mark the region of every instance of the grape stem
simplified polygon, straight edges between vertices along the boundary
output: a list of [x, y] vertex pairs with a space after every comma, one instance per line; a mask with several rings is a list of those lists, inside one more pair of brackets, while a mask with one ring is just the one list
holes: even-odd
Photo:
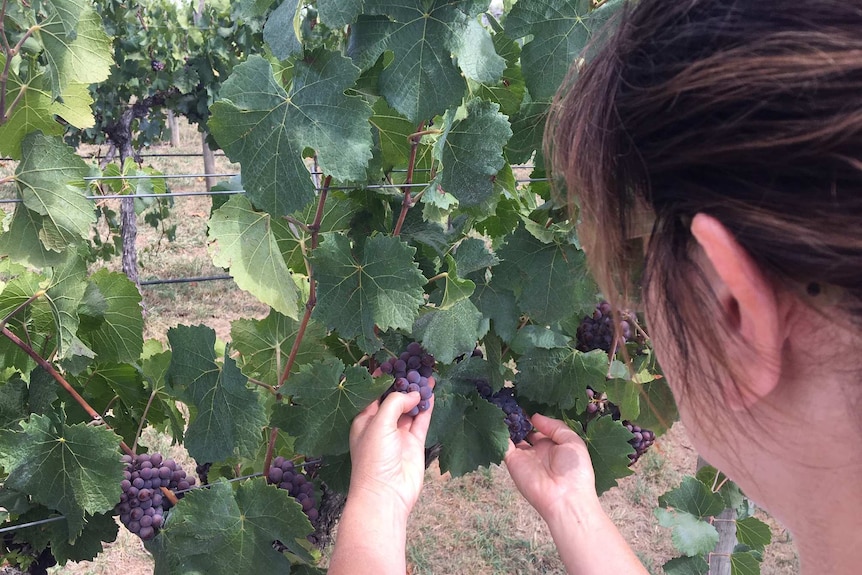
[[[309, 283], [309, 296], [305, 308], [306, 308], [284, 369], [274, 390], [279, 390], [289, 376], [309, 322], [311, 315], [316, 304], [316, 282], [313, 269], [303, 241], [302, 245]], [[319, 244], [319, 235], [321, 223], [323, 218], [325, 205], [331, 183], [332, 176], [326, 176], [320, 194], [314, 221], [308, 227], [311, 233], [311, 251], [315, 250]]]
[[273, 427], [271, 430], [263, 467], [263, 473], [265, 477], [268, 476], [270, 466], [272, 461], [275, 443], [277, 439], [278, 429], [277, 427]]
[[[54, 367], [54, 366], [43, 358], [29, 345], [23, 341], [6, 327], [3, 326], [0, 332], [33, 359], [38, 365], [52, 376], [75, 400], [88, 414], [97, 423], [111, 429], [100, 415], [65, 379]], [[119, 446], [128, 454], [134, 457], [135, 453], [126, 443], [121, 440]]]
[[132, 448], [133, 452], [136, 452], [138, 442], [141, 436], [145, 422], [146, 422], [148, 413], [152, 405], [153, 401], [156, 396], [159, 388], [155, 387], [151, 393], [147, 403], [140, 419], [139, 425], [133, 443]]
[[14, 309], [5, 317], [0, 321], [0, 328], [4, 328], [10, 319], [11, 319], [18, 313], [28, 306], [36, 300], [46, 294], [46, 290], [39, 290], [29, 298], [23, 302]]
[[403, 190], [403, 197], [401, 211], [392, 236], [396, 237], [400, 235], [407, 213], [413, 204], [410, 185], [413, 183], [414, 172], [417, 158], [419, 142], [420, 138], [416, 135], [422, 136], [424, 129], [425, 123], [423, 120], [419, 125], [416, 133], [409, 137], [411, 144], [411, 149], [404, 189]]

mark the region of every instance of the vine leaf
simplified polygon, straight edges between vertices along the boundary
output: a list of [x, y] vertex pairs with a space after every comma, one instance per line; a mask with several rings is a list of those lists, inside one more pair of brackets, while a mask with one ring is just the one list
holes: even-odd
[[285, 91], [277, 81], [270, 63], [256, 54], [236, 67], [221, 87], [219, 100], [212, 106], [209, 129], [231, 160], [242, 164], [245, 189], [255, 206], [277, 216], [287, 215], [303, 208], [315, 198], [315, 189], [303, 158], [304, 149], [310, 148], [316, 152], [320, 169], [337, 180], [365, 180], [367, 163], [372, 157], [372, 134], [368, 120], [373, 110], [362, 99], [345, 95], [344, 91], [356, 82], [359, 71], [349, 60], [335, 53], [319, 50], [294, 63], [289, 91]]
[[579, 0], [524, 0], [517, 3], [506, 18], [505, 34], [515, 40], [532, 34], [532, 39], [524, 45], [521, 55], [521, 64], [527, 87], [533, 99], [547, 102], [551, 100], [564, 79], [572, 63], [576, 60], [593, 37], [623, 4], [625, 0], [609, 0], [596, 9], [591, 10], [592, 3]]
[[230, 272], [238, 286], [286, 316], [297, 319], [299, 315], [299, 291], [289, 270], [272, 228], [272, 217], [269, 213], [255, 211], [248, 199], [242, 196], [236, 195], [214, 212], [209, 222], [209, 233], [213, 263], [218, 266], [230, 268]]
[[712, 492], [708, 486], [693, 477], [687, 476], [678, 487], [666, 493], [659, 497], [659, 506], [664, 507], [671, 507], [677, 510], [686, 512], [700, 519], [718, 515], [725, 509], [724, 501], [720, 494]]
[[503, 148], [513, 134], [507, 118], [499, 112], [499, 105], [491, 102], [474, 99], [467, 103], [467, 117], [456, 120], [454, 111], [447, 114], [444, 132], [437, 144], [437, 154], [443, 165], [441, 184], [444, 190], [458, 199], [461, 207], [478, 206], [489, 201], [494, 192], [493, 178], [504, 166]]
[[117, 363], [137, 361], [141, 355], [143, 347], [143, 322], [140, 291], [124, 274], [103, 269], [92, 275], [79, 311], [83, 321], [79, 333], [80, 339], [96, 353], [100, 361]]
[[469, 299], [462, 299], [448, 309], [428, 309], [413, 325], [413, 333], [422, 343], [423, 347], [437, 358], [441, 363], [451, 363], [457, 357], [465, 353], [469, 353], [475, 348], [476, 344], [487, 332], [489, 328], [489, 322]]
[[70, 357], [74, 350], [73, 344], [76, 342], [79, 325], [78, 308], [83, 298], [88, 285], [86, 280], [87, 272], [87, 266], [81, 258], [74, 253], [63, 266], [55, 268], [46, 294], [50, 302], [50, 313], [51, 325], [39, 326], [46, 331], [54, 331], [55, 327], [59, 329], [58, 339], [59, 357], [64, 358]]
[[46, 136], [36, 132], [28, 135], [22, 142], [23, 158], [18, 165], [15, 176], [20, 197], [28, 210], [40, 216], [38, 237], [47, 249], [60, 252], [76, 240], [89, 237], [90, 226], [96, 220], [92, 202], [86, 198], [86, 185], [83, 178], [89, 174], [89, 167], [76, 153], [59, 138]]
[[500, 33], [494, 33], [493, 42], [496, 51], [506, 62], [506, 67], [502, 75], [501, 81], [495, 84], [470, 81], [471, 91], [484, 100], [498, 103], [502, 113], [510, 116], [516, 114], [520, 108], [526, 91], [526, 87], [520, 64], [521, 49], [519, 43]]
[[45, 416], [33, 415], [30, 420], [21, 424], [21, 431], [0, 431], [0, 464], [9, 473], [4, 487], [30, 494], [37, 502], [61, 512], [67, 519], [69, 532], [73, 540], [85, 525], [85, 514], [98, 514], [112, 509], [120, 499], [123, 467], [118, 453], [119, 437], [108, 429], [81, 424], [67, 425]]
[[451, 308], [459, 302], [470, 297], [475, 289], [475, 283], [470, 280], [462, 279], [458, 276], [458, 271], [455, 259], [451, 255], [446, 255], [445, 260], [448, 265], [448, 270], [444, 279], [445, 285], [440, 309], [445, 310]]
[[708, 575], [709, 571], [709, 564], [700, 556], [695, 556], [691, 557], [680, 557], [672, 559], [664, 564], [662, 568], [666, 575]]
[[672, 540], [676, 548], [685, 555], [691, 557], [712, 551], [719, 540], [719, 535], [714, 526], [686, 512], [658, 508], [653, 511], [661, 526], [672, 529]]
[[454, 255], [460, 274], [463, 276], [498, 265], [499, 261], [497, 257], [486, 244], [483, 239], [475, 238], [467, 238], [458, 244]]
[[760, 566], [760, 562], [755, 554], [751, 552], [736, 552], [731, 554], [730, 558], [731, 568], [731, 575], [760, 575], [761, 571]]
[[312, 259], [318, 284], [318, 302], [314, 311], [315, 317], [345, 338], [356, 338], [360, 348], [367, 353], [377, 351], [383, 345], [375, 331], [375, 326], [384, 331], [392, 328], [410, 330], [424, 300], [423, 287], [426, 281], [413, 258], [416, 250], [395, 237], [377, 236], [366, 238], [361, 256], [353, 256], [349, 238], [339, 234], [326, 234], [322, 243], [314, 252]]
[[473, 392], [467, 397], [440, 389], [435, 392], [434, 412], [426, 444], [441, 443], [440, 468], [443, 473], [448, 471], [455, 477], [474, 471], [479, 467], [499, 463], [505, 455], [509, 441], [509, 432], [504, 420], [504, 415], [500, 409]]
[[618, 422], [607, 416], [597, 418], [589, 423], [584, 436], [594, 469], [596, 481], [596, 491], [600, 495], [609, 489], [617, 485], [617, 480], [633, 473], [629, 466], [630, 460], [627, 456], [635, 451], [628, 441], [632, 439], [632, 434]]
[[550, 105], [548, 102], [538, 102], [525, 99], [517, 113], [510, 117], [513, 134], [508, 143], [505, 152], [509, 164], [523, 164], [528, 162], [536, 151], [536, 165], [540, 164], [543, 151], [543, 145], [544, 129]]
[[233, 359], [226, 352], [223, 366], [216, 363], [215, 347], [216, 339], [214, 330], [205, 326], [179, 326], [168, 331], [168, 337], [172, 350], [171, 363], [168, 372], [168, 380], [183, 400], [198, 409], [186, 431], [185, 444], [191, 456], [200, 461], [219, 461], [235, 455], [244, 456], [253, 456], [259, 445], [261, 429], [267, 422], [258, 394], [246, 387], [247, 378], [241, 373]]
[[478, 273], [471, 276], [476, 284], [476, 288], [471, 297], [471, 301], [484, 316], [490, 320], [495, 331], [505, 342], [510, 342], [516, 337], [520, 313], [514, 293], [508, 290], [499, 288], [496, 284], [485, 280], [484, 274]]
[[21, 379], [20, 375], [16, 374], [8, 380], [0, 384], [0, 430], [6, 430], [18, 428], [19, 422], [26, 420], [29, 415], [28, 404], [28, 388], [26, 383]]
[[[31, 132], [41, 131], [45, 136], [62, 136], [66, 128], [54, 116], [60, 116], [68, 123], [78, 128], [91, 128], [94, 124], [94, 118], [90, 107], [93, 102], [87, 84], [71, 83], [66, 86], [60, 100], [55, 100], [52, 95], [47, 72], [39, 70], [33, 73], [25, 83], [14, 71], [10, 71], [7, 83], [7, 102], [15, 99], [15, 95], [23, 92], [23, 95], [5, 122], [0, 127], [0, 153], [15, 159], [21, 159], [21, 144], [26, 135]], [[0, 53], [0, 67], [5, 66], [5, 56]]]
[[[241, 355], [238, 361], [243, 374], [273, 386], [277, 385], [299, 330], [299, 323], [272, 310], [264, 320], [239, 319], [231, 323], [231, 337], [233, 349]], [[316, 322], [309, 322], [303, 339], [299, 346], [295, 361], [291, 369], [291, 374], [298, 372], [301, 366], [329, 356], [326, 348], [320, 345], [320, 341], [326, 337], [326, 331]]]
[[762, 521], [754, 517], [747, 517], [736, 522], [737, 528], [737, 538], [740, 543], [754, 549], [761, 550], [772, 542], [771, 530], [768, 525]]
[[[103, 542], [112, 542], [116, 540], [119, 526], [113, 516], [113, 510], [107, 513], [95, 515], [88, 517], [81, 534], [69, 532], [68, 521], [56, 521], [43, 526], [30, 528], [20, 532], [20, 536], [37, 549], [43, 549], [49, 546], [52, 554], [60, 565], [64, 565], [68, 561], [91, 561], [103, 551]], [[21, 517], [21, 521], [35, 521], [48, 518], [53, 515], [49, 510], [40, 507], [34, 512]]]
[[297, 452], [318, 455], [337, 455], [348, 451], [349, 430], [353, 419], [364, 408], [382, 394], [391, 383], [391, 379], [386, 377], [372, 378], [368, 371], [360, 367], [354, 366], [346, 368], [337, 358], [329, 358], [301, 368], [300, 372], [287, 380], [283, 388], [284, 393], [292, 395], [293, 406], [282, 404], [276, 407], [271, 424], [297, 437], [295, 445]]
[[[114, 65], [112, 44], [103, 27], [101, 18], [97, 12], [86, 3], [63, 2], [68, 11], [64, 14], [55, 9], [35, 34], [44, 47], [44, 54], [49, 64], [48, 68], [51, 80], [52, 94], [54, 98], [60, 97], [67, 86], [72, 83], [88, 85], [106, 80], [110, 73], [110, 67]], [[74, 31], [67, 31], [73, 14], [77, 10], [77, 25]]]
[[263, 39], [269, 46], [276, 57], [280, 60], [284, 60], [302, 51], [302, 43], [297, 30], [298, 0], [290, 0], [279, 5], [268, 17], [263, 29]]
[[156, 557], [156, 572], [221, 574], [252, 573], [264, 575], [291, 573], [291, 563], [287, 556], [273, 549], [273, 542], [279, 540], [293, 552], [301, 554], [303, 559], [310, 558], [295, 540], [304, 538], [314, 530], [298, 504], [287, 492], [259, 480], [245, 481], [234, 491], [229, 483], [221, 479], [206, 489], [198, 489], [187, 494], [172, 511], [165, 527], [151, 549]]
[[561, 243], [543, 243], [523, 228], [519, 228], [498, 252], [501, 262], [495, 269], [492, 283], [513, 292], [522, 311], [540, 324], [551, 324], [559, 320], [561, 308], [572, 314], [587, 314], [595, 305], [596, 285], [587, 272], [585, 254], [572, 245]]
[[564, 411], [577, 406], [580, 411], [586, 401], [586, 388], [603, 389], [608, 363], [607, 354], [599, 349], [586, 353], [568, 348], [547, 349], [535, 348], [523, 355], [518, 363], [518, 373], [514, 379], [519, 393], [530, 400], [548, 405], [558, 406]]
[[460, 103], [466, 90], [466, 77], [484, 83], [497, 83], [506, 67], [506, 61], [496, 54], [490, 34], [475, 18], [488, 7], [481, 1], [436, 0], [412, 5], [401, 5], [385, 0], [372, 0], [344, 2], [340, 0], [327, 0], [318, 3], [321, 20], [331, 26], [352, 25], [347, 52], [363, 70], [371, 68], [385, 51], [392, 51], [393, 61], [380, 73], [379, 84], [380, 92], [391, 106], [406, 117], [414, 126], [423, 120], [431, 118]]

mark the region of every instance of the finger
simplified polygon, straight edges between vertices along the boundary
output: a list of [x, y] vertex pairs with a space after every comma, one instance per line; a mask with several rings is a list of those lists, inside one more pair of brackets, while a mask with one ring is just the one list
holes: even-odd
[[549, 438], [556, 443], [560, 444], [569, 442], [580, 443], [582, 442], [581, 438], [562, 421], [544, 416], [540, 414], [535, 414], [531, 419], [533, 426], [541, 433]]
[[417, 405], [420, 399], [419, 394], [416, 392], [406, 394], [396, 392], [390, 394], [380, 406], [377, 418], [381, 419], [383, 425], [389, 430], [393, 430], [399, 427], [401, 416], [407, 413]]
[[372, 374], [372, 377], [378, 377], [382, 375], [383, 373], [379, 366], [377, 367]]
[[425, 411], [421, 411], [418, 415], [414, 417], [410, 428], [410, 432], [424, 443], [430, 423], [434, 405], [434, 397], [433, 393], [429, 400], [429, 408]]
[[380, 400], [378, 399], [367, 406], [355, 417], [350, 432], [352, 436], [356, 436], [361, 435], [379, 410]]

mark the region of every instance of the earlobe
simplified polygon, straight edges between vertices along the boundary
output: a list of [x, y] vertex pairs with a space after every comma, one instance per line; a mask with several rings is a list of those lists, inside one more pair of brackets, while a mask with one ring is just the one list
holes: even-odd
[[721, 222], [711, 216], [701, 213], [692, 218], [691, 232], [703, 251], [703, 262], [724, 315], [722, 322], [730, 332], [731, 339], [727, 342], [726, 357], [736, 365], [731, 372], [743, 380], [734, 383], [729, 376], [724, 395], [728, 407], [734, 410], [746, 409], [773, 391], [779, 384], [781, 372], [781, 352], [783, 348], [783, 333], [777, 295], [771, 283], [757, 264]]

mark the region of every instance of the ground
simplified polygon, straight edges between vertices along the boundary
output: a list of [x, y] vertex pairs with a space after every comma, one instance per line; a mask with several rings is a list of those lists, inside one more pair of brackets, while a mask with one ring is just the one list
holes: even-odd
[[[516, 491], [504, 467], [493, 466], [456, 479], [440, 473], [435, 463], [427, 472], [424, 491], [410, 521], [408, 537], [408, 560], [411, 574], [468, 575], [492, 573], [565, 573], [544, 522]], [[652, 514], [658, 496], [695, 470], [697, 457], [679, 423], [638, 462], [636, 474], [623, 480], [601, 498], [604, 507], [651, 573], [661, 573], [660, 565], [674, 555], [669, 531], [660, 527]], [[263, 317], [269, 310], [229, 281], [142, 287], [147, 337], [166, 341], [167, 329], [179, 324], [195, 325], [201, 323], [211, 326], [223, 340], [229, 340], [230, 321], [242, 317]], [[177, 224], [176, 242], [168, 242], [159, 231], [141, 222], [138, 244], [141, 280], [225, 275], [223, 270], [212, 265], [207, 250], [206, 230], [211, 204], [208, 197], [176, 198], [170, 221]], [[52, 572], [74, 575], [142, 575], [152, 573], [152, 561], [137, 538], [121, 528], [119, 537], [94, 561], [57, 567]], [[763, 575], [791, 575], [799, 571], [789, 534], [764, 514], [758, 515], [772, 525], [774, 543], [766, 550]], [[148, 162], [165, 173], [190, 174], [203, 172], [201, 158], [146, 158]], [[199, 153], [200, 135], [187, 127], [182, 133], [181, 148], [159, 147], [149, 151], [159, 153]], [[187, 471], [195, 466], [179, 448], [169, 446], [165, 438], [148, 432], [143, 443], [185, 462]], [[204, 191], [202, 177], [171, 180], [173, 191]], [[223, 158], [217, 158], [217, 171], [224, 173], [238, 169]], [[0, 175], [12, 168], [9, 162], [0, 165]], [[603, 549], [595, 549], [595, 561], [601, 561]], [[118, 260], [107, 265], [118, 270]]]

